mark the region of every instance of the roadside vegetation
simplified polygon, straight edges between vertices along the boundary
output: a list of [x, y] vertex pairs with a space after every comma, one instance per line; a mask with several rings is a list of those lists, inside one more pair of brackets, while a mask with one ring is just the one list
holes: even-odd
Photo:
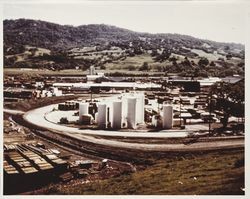
[[175, 158], [164, 158], [153, 160], [154, 164], [144, 170], [140, 170], [134, 173], [125, 175], [97, 182], [79, 185], [76, 186], [66, 185], [51, 186], [43, 191], [44, 194], [53, 194], [100, 195], [127, 194], [146, 195], [150, 194], [157, 195], [216, 195], [229, 195], [233, 194], [240, 195], [244, 194], [244, 151], [240, 150], [227, 151], [213, 152], [205, 154], [194, 155], [194, 154], [176, 156]]

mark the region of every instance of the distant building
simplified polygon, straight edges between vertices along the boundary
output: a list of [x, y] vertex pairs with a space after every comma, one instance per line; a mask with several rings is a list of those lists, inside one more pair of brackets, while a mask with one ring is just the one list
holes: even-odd
[[95, 68], [93, 65], [91, 67], [90, 65], [89, 74], [90, 75], [96, 75]]

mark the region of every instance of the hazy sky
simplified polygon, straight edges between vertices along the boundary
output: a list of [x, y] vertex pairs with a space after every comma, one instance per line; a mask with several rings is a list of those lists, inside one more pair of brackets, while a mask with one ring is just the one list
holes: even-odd
[[78, 4], [63, 3], [59, 4], [51, 3], [47, 4], [41, 3], [32, 4], [28, 3], [21, 4], [14, 3], [4, 4], [3, 19], [10, 19], [25, 18], [34, 19], [38, 19], [61, 24], [73, 25], [94, 24], [108, 24], [136, 31], [155, 33], [176, 33], [189, 35], [204, 39], [208, 39], [216, 41], [228, 42], [245, 43], [246, 21], [247, 11], [245, 6], [241, 4], [220, 2], [222, 3], [199, 3], [195, 2], [179, 3], [172, 2], [168, 3], [164, 2], [153, 3], [133, 2], [121, 2], [117, 3], [113, 2], [98, 2], [94, 3], [88, 2]]

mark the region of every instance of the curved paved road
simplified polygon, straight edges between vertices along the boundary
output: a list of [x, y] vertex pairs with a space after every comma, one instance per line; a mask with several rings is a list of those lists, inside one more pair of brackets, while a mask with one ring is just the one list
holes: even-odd
[[18, 114], [24, 114], [25, 112], [19, 110], [7, 109], [3, 109], [4, 112], [15, 115]]
[[84, 134], [89, 135], [101, 135], [108, 136], [129, 137], [136, 137], [163, 138], [169, 138], [182, 137], [186, 137], [188, 134], [188, 132], [184, 130], [173, 130], [169, 131], [153, 132], [142, 132], [118, 131], [99, 130], [81, 129], [75, 128], [62, 125], [54, 123], [51, 122], [46, 120], [45, 115], [51, 111], [55, 106], [56, 105], [50, 105], [48, 106], [47, 106], [32, 110], [24, 114], [24, 119], [29, 122], [35, 125], [53, 130], [62, 131], [67, 132]]
[[24, 114], [24, 119], [29, 122], [38, 126], [49, 129], [53, 131], [59, 132], [68, 136], [81, 140], [96, 144], [104, 145], [112, 147], [121, 148], [136, 149], [148, 151], [193, 151], [210, 150], [226, 148], [235, 148], [244, 147], [244, 139], [235, 139], [221, 140], [210, 142], [198, 142], [191, 144], [186, 145], [184, 144], [151, 144], [135, 143], [131, 143], [101, 138], [96, 138], [92, 136], [95, 135], [115, 136], [122, 137], [135, 137], [139, 139], [148, 138], [163, 138], [186, 137], [188, 132], [184, 131], [166, 132], [163, 131], [159, 132], [151, 133], [145, 132], [141, 133], [135, 132], [117, 132], [113, 131], [93, 130], [83, 130], [71, 127], [68, 127], [53, 123], [50, 122], [45, 119], [45, 114], [51, 111], [55, 105], [51, 105], [40, 108], [32, 110]]

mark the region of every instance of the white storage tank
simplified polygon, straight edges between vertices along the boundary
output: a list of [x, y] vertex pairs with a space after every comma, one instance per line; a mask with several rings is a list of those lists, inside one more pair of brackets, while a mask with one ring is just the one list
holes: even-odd
[[130, 128], [135, 129], [136, 127], [136, 101], [137, 101], [135, 97], [130, 97], [128, 98], [127, 99], [127, 127]]
[[98, 117], [98, 112], [95, 113], [95, 117], [94, 120], [95, 118], [95, 123], [97, 123]]
[[113, 111], [112, 124], [112, 128], [117, 129], [121, 129], [122, 115], [122, 102], [120, 101], [114, 101], [113, 104]]
[[105, 104], [99, 104], [98, 107], [98, 111], [97, 120], [98, 128], [103, 129], [107, 128], [106, 127], [107, 121], [107, 105]]
[[125, 126], [122, 127], [125, 127], [126, 126], [127, 122], [127, 104], [128, 104], [127, 100], [127, 96], [126, 96], [123, 94], [121, 101], [122, 99], [122, 124], [125, 124]]
[[163, 117], [162, 119], [163, 129], [171, 129], [173, 126], [173, 109], [172, 105], [169, 105], [164, 103], [163, 106]]
[[89, 71], [90, 73], [88, 74], [92, 75], [95, 75], [95, 68], [92, 64], [92, 67], [91, 65]]
[[144, 103], [145, 98], [143, 93], [139, 93], [135, 95], [137, 99], [136, 110], [136, 123], [144, 123], [144, 107], [145, 101]]
[[79, 106], [79, 121], [82, 122], [82, 115], [87, 115], [88, 114], [89, 104], [87, 103], [80, 103]]

